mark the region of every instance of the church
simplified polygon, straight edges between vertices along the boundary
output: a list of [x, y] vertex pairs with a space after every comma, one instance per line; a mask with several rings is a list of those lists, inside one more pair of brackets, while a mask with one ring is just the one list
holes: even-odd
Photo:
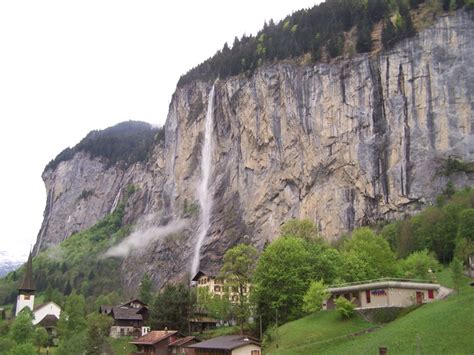
[[33, 324], [42, 326], [47, 330], [49, 334], [53, 331], [60, 317], [61, 309], [57, 304], [52, 301], [41, 304], [35, 306], [35, 292], [36, 290], [33, 277], [33, 273], [32, 256], [30, 252], [26, 266], [26, 269], [22, 280], [18, 288], [18, 294], [17, 298], [15, 316], [26, 307], [32, 311], [33, 315]]

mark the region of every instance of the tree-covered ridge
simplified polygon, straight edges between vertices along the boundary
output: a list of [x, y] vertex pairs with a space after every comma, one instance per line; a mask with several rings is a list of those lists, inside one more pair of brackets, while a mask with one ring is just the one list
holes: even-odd
[[[231, 48], [227, 43], [213, 56], [191, 70], [180, 78], [177, 86], [183, 86], [195, 80], [211, 81], [219, 78], [223, 79], [242, 73], [250, 74], [258, 67], [265, 63], [306, 56], [309, 61], [313, 62], [336, 57], [346, 52], [369, 52], [373, 49], [372, 32], [376, 24], [382, 22], [383, 26], [381, 39], [385, 48], [390, 47], [400, 40], [416, 33], [410, 10], [417, 8], [426, 1], [433, 11], [454, 10], [474, 1], [470, 0], [328, 0], [309, 9], [299, 10], [276, 24], [271, 20], [254, 36], [243, 35], [239, 40], [236, 36]], [[351, 38], [355, 29], [355, 38]], [[345, 43], [353, 39], [354, 43]]]
[[108, 165], [112, 165], [120, 161], [127, 166], [139, 161], [145, 161], [155, 142], [160, 141], [164, 139], [164, 128], [155, 128], [148, 123], [137, 121], [129, 121], [123, 122], [103, 130], [96, 130], [92, 131], [73, 148], [67, 148], [60, 153], [56, 158], [48, 163], [44, 170], [55, 169], [61, 162], [71, 160], [77, 152], [87, 152], [93, 157], [101, 157], [107, 160]]

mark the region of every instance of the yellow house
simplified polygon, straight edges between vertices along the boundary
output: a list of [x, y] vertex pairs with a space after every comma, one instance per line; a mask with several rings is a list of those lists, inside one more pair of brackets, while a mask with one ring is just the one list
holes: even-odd
[[323, 309], [331, 309], [335, 308], [335, 299], [339, 297], [344, 297], [351, 301], [356, 305], [356, 309], [380, 308], [389, 307], [408, 307], [417, 304], [429, 303], [438, 298], [440, 285], [416, 280], [380, 279], [382, 280], [376, 280], [357, 283], [345, 284], [329, 288], [330, 298], [323, 303]]
[[[230, 285], [230, 283], [225, 280], [214, 275], [207, 274], [201, 271], [197, 271], [199, 272], [193, 277], [192, 281], [195, 282], [195, 286], [199, 289], [207, 289], [211, 295], [217, 295], [221, 296], [228, 294], [229, 296], [229, 301], [236, 304], [239, 300], [239, 296], [238, 287]], [[248, 284], [244, 287], [243, 292], [244, 296], [249, 296], [251, 284]]]

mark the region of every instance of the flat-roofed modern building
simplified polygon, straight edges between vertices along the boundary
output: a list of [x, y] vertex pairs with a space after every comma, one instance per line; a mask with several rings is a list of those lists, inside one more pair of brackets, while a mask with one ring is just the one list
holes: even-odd
[[327, 289], [330, 294], [330, 298], [323, 303], [323, 309], [331, 309], [335, 308], [334, 300], [341, 296], [352, 301], [358, 309], [392, 307], [408, 307], [417, 304], [421, 304], [431, 302], [437, 298], [441, 285], [432, 283], [414, 280], [381, 279], [371, 281], [338, 285]]

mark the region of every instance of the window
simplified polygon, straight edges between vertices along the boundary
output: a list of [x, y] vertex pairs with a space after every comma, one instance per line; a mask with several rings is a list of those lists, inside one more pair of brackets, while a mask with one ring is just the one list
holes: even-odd
[[365, 292], [366, 296], [366, 303], [371, 303], [371, 297], [370, 290], [366, 290]]
[[260, 350], [251, 350], [251, 355], [260, 355]]
[[24, 297], [25, 300], [29, 300], [30, 299], [30, 295], [28, 294], [27, 293]]
[[428, 297], [429, 299], [433, 299], [434, 297], [434, 291], [432, 290], [428, 290]]
[[214, 286], [214, 291], [216, 292], [220, 292], [221, 290], [220, 286]]

